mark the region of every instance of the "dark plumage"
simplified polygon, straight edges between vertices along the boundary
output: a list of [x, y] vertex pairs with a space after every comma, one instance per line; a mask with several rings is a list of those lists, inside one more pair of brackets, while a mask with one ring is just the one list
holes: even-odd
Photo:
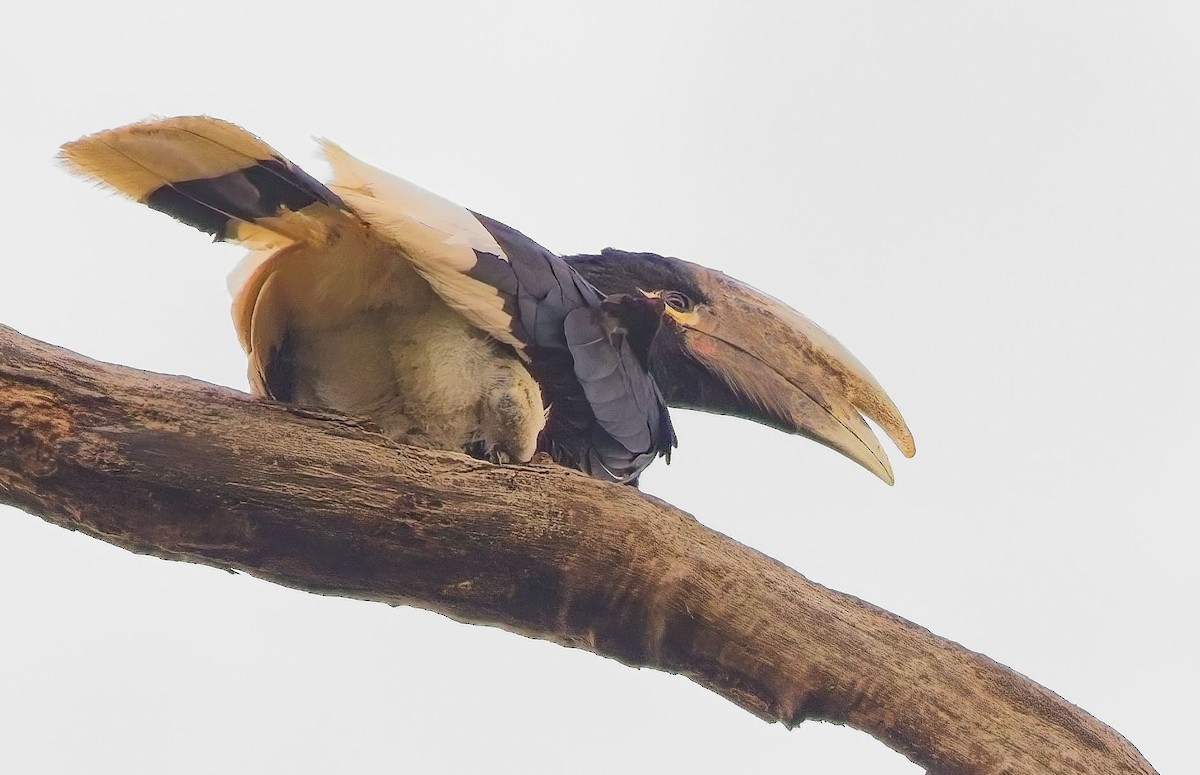
[[658, 329], [663, 304], [638, 293], [609, 301], [564, 260], [513, 228], [481, 214], [472, 213], [501, 246], [507, 261], [480, 256], [472, 274], [514, 299], [513, 316], [521, 323], [522, 340], [528, 343], [529, 367], [551, 409], [538, 446], [556, 461], [594, 476], [624, 482], [631, 481], [658, 456], [669, 457], [677, 442], [664, 399], [648, 371], [645, 352]]

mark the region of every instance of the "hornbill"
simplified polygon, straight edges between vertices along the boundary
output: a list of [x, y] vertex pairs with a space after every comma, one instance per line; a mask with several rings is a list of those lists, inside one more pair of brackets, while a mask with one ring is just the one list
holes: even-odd
[[891, 401], [865, 369], [832, 338], [787, 306], [724, 275], [677, 259], [615, 251], [563, 259], [511, 228], [364, 163], [327, 140], [320, 143], [334, 175], [323, 185], [252, 134], [225, 121], [201, 116], [158, 119], [108, 130], [65, 144], [60, 156], [72, 170], [201, 230], [252, 249], [230, 278], [235, 328], [248, 357], [252, 392], [276, 400], [319, 405], [369, 418], [395, 441], [470, 452], [500, 462], [527, 462], [538, 452], [598, 478], [633, 483], [645, 466], [677, 445], [666, 404], [740, 416], [824, 442], [891, 482], [888, 461], [855, 406], [880, 423], [906, 455], [912, 455], [912, 438]]

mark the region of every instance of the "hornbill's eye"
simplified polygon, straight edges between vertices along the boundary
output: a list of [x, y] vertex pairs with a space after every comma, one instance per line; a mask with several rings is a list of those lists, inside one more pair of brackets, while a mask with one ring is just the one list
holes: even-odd
[[684, 313], [689, 312], [694, 308], [694, 302], [686, 295], [678, 291], [673, 290], [663, 291], [661, 297], [666, 304], [678, 312]]

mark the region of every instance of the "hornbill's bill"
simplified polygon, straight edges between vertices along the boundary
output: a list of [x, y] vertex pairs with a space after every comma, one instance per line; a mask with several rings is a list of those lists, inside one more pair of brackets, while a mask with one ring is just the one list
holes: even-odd
[[907, 458], [915, 454], [915, 441], [896, 406], [868, 370], [848, 350], [816, 324], [778, 300], [720, 272], [676, 258], [608, 249], [597, 255], [566, 256], [567, 262], [603, 293], [635, 293], [639, 289], [665, 301], [665, 321], [650, 346], [649, 369], [670, 406], [740, 417], [813, 439], [840, 452], [892, 484], [892, 468], [879, 442], [859, 411], [878, 424]]
[[892, 403], [860, 364], [823, 331], [780, 303], [716, 272], [672, 258], [619, 252], [562, 259], [506, 225], [476, 214], [356, 159], [332, 143], [321, 143], [334, 177], [323, 185], [242, 128], [206, 116], [152, 120], [102, 132], [65, 145], [61, 156], [72, 169], [219, 239], [242, 243], [252, 251], [230, 278], [234, 323], [249, 360], [249, 379], [254, 393], [283, 401], [314, 404], [370, 418], [395, 440], [431, 447], [466, 450], [496, 460], [526, 462], [540, 449], [559, 462], [603, 479], [628, 482], [676, 445], [666, 403], [743, 417], [822, 440], [891, 482], [887, 460], [855, 406], [877, 421], [908, 455], [912, 440]]

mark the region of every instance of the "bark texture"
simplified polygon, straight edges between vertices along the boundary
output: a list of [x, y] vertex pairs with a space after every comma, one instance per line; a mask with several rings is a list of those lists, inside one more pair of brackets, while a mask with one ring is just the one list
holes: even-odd
[[811, 718], [846, 724], [867, 732], [935, 773], [1154, 773], [1132, 744], [1088, 714], [1014, 671], [854, 597], [822, 587], [761, 554], [698, 524], [691, 516], [630, 488], [605, 484], [557, 467], [499, 467], [456, 454], [399, 447], [347, 417], [266, 402], [197, 381], [102, 364], [33, 340], [0, 325], [0, 501], [136, 552], [237, 570], [303, 590], [419, 607], [610, 656], [627, 664], [683, 674], [766, 720], [792, 725]]

